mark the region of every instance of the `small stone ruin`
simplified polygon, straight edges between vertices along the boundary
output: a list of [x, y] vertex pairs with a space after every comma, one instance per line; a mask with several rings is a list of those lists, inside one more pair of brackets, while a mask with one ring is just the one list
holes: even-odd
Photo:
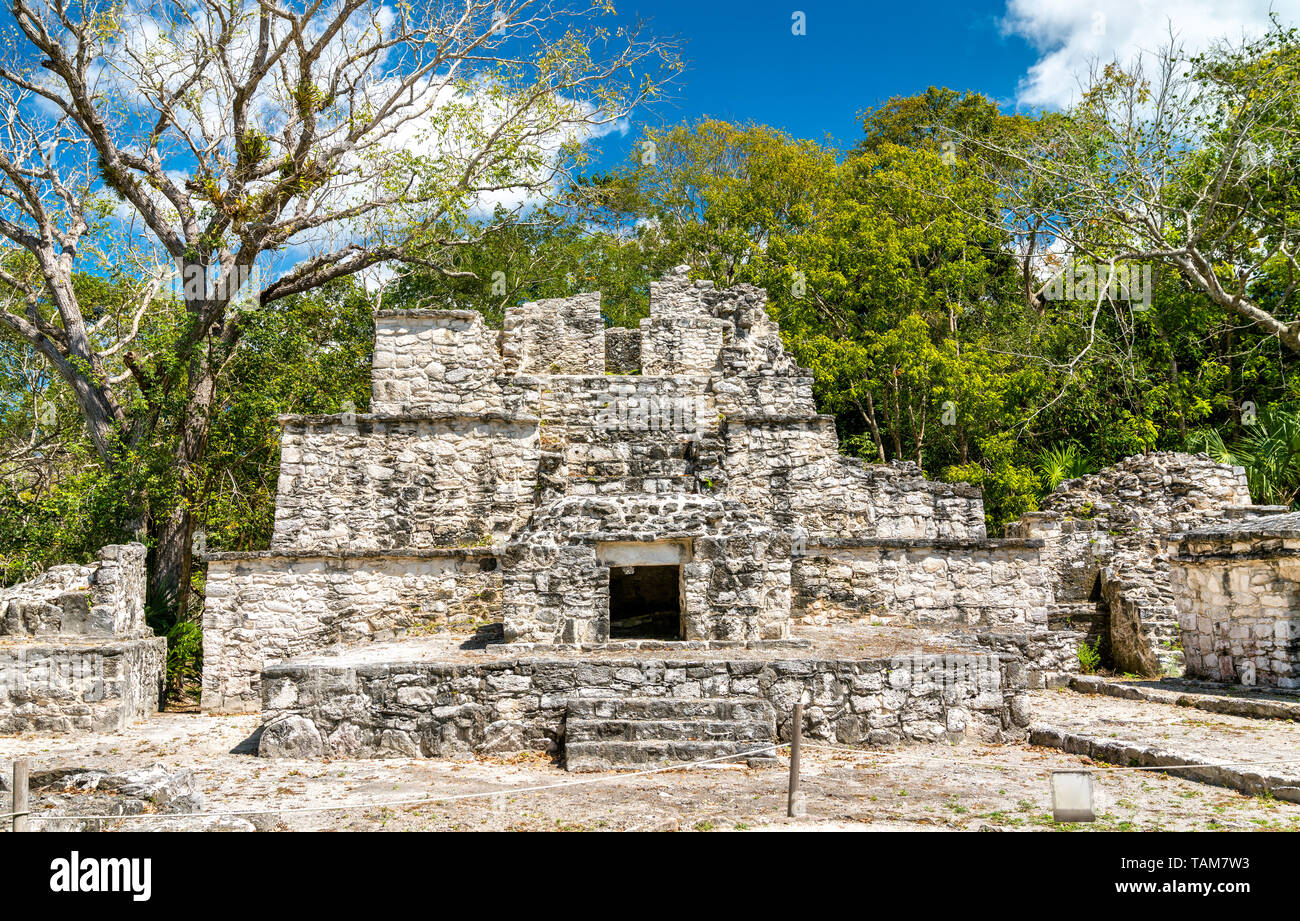
[[156, 637], [145, 621], [145, 546], [138, 543], [103, 547], [95, 564], [54, 566], [34, 579], [0, 591], [0, 733], [116, 730], [159, 709], [166, 656], [166, 638]]
[[1183, 662], [1183, 644], [1170, 569], [1170, 540], [1179, 532], [1192, 528], [1275, 515], [1285, 508], [1253, 505], [1243, 468], [1216, 463], [1207, 456], [1168, 452], [1133, 456], [1098, 473], [1065, 482], [1046, 498], [1040, 510], [1026, 515], [1007, 529], [1009, 534], [1043, 541], [1042, 560], [1050, 575], [1054, 597], [1050, 618], [1054, 638], [1066, 638], [1071, 649], [1086, 642], [1098, 652], [1102, 663], [1118, 671], [1149, 677], [1180, 672]]
[[[1149, 674], [1178, 667], [1180, 656], [1168, 541], [1175, 532], [1279, 512], [1251, 505], [1242, 470], [1183, 453], [1136, 456], [1094, 476], [1067, 482], [999, 540], [987, 537], [980, 490], [927, 480], [912, 463], [877, 465], [839, 455], [834, 418], [816, 413], [811, 376], [787, 355], [761, 290], [745, 285], [719, 290], [679, 269], [651, 287], [649, 316], [635, 330], [606, 327], [598, 293], [515, 305], [495, 331], [476, 313], [451, 309], [378, 312], [369, 413], [284, 417], [274, 534], [268, 551], [208, 555], [202, 707], [208, 713], [263, 712], [260, 754], [303, 757], [439, 756], [467, 752], [552, 751], [575, 771], [726, 756], [770, 756], [772, 742], [789, 737], [791, 708], [803, 701], [806, 734], [841, 745], [1025, 737], [1029, 687], [1061, 683], [1079, 671], [1083, 643], [1120, 669]], [[1189, 647], [1188, 668], [1209, 661]]]
[[1263, 518], [1231, 519], [1178, 534], [1171, 575], [1178, 610], [1188, 677], [1284, 689], [1300, 688], [1300, 513], [1287, 513]]

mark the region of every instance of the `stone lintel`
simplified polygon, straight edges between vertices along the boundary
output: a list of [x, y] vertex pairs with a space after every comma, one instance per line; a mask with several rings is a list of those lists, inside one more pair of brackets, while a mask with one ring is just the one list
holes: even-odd
[[611, 566], [671, 565], [690, 562], [690, 549], [687, 541], [657, 541], [611, 541], [598, 544], [596, 550], [598, 560]]

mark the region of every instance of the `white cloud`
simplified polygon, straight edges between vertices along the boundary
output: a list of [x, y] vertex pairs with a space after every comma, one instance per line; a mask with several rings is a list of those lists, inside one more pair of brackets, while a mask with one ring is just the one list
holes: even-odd
[[1026, 39], [1039, 53], [1039, 58], [1019, 83], [1016, 102], [1029, 107], [1064, 108], [1078, 98], [1080, 79], [1086, 76], [1090, 62], [1129, 61], [1142, 52], [1153, 52], [1168, 43], [1171, 23], [1177, 41], [1191, 54], [1209, 47], [1222, 38], [1237, 42], [1244, 36], [1257, 36], [1268, 28], [1270, 9], [1285, 23], [1300, 21], [1300, 0], [1094, 0], [1086, 5], [1075, 0], [1007, 0], [1003, 31]]

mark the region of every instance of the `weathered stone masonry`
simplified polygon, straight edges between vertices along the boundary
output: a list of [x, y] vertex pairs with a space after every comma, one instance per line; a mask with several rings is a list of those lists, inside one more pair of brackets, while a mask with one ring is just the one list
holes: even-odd
[[[1043, 560], [1056, 596], [1049, 616], [1054, 632], [1071, 635], [1074, 647], [1085, 641], [1098, 646], [1105, 662], [1123, 671], [1152, 676], [1181, 668], [1182, 650], [1170, 574], [1168, 541], [1176, 532], [1221, 521], [1275, 514], [1283, 509], [1252, 505], [1243, 468], [1217, 464], [1205, 455], [1160, 452], [1131, 457], [1094, 475], [1067, 481], [1046, 499], [1041, 510], [1024, 516], [1007, 530], [1009, 536], [1043, 540]], [[1057, 638], [1041, 638], [1051, 644]]]
[[0, 732], [58, 732], [115, 730], [158, 709], [166, 655], [166, 638], [155, 637], [145, 622], [145, 549], [142, 544], [106, 545], [94, 564], [56, 566], [32, 580], [0, 591]]
[[1226, 522], [1179, 535], [1171, 567], [1172, 585], [1178, 608], [1188, 677], [1280, 688], [1300, 688], [1300, 513]]
[[260, 754], [273, 757], [434, 757], [454, 754], [557, 750], [565, 743], [566, 715], [575, 711], [575, 701], [662, 700], [678, 713], [692, 714], [692, 704], [728, 699], [766, 702], [777, 715], [777, 737], [789, 739], [789, 714], [795, 702], [805, 701], [805, 734], [815, 740], [848, 745], [888, 745], [906, 741], [1008, 740], [1025, 738], [1029, 715], [1023, 668], [1018, 660], [989, 655], [955, 655], [866, 660], [777, 659], [773, 660], [731, 660], [635, 658], [586, 662], [572, 659], [520, 658], [485, 664], [397, 663], [339, 668], [307, 663], [270, 666], [265, 673], [266, 711], [275, 715], [262, 734]]
[[652, 286], [650, 315], [637, 330], [605, 330], [596, 294], [509, 307], [501, 332], [489, 330], [477, 314], [461, 311], [383, 311], [376, 318], [372, 413], [285, 418], [275, 531], [270, 555], [222, 554], [210, 561], [203, 706], [207, 711], [257, 710], [262, 666], [336, 644], [499, 619], [507, 640], [532, 643], [601, 643], [611, 638], [611, 572], [675, 566], [680, 640], [773, 641], [788, 638], [792, 621], [856, 619], [866, 610], [955, 630], [1041, 623], [1050, 599], [1033, 561], [1035, 544], [986, 542], [981, 494], [971, 487], [929, 482], [913, 464], [875, 466], [839, 456], [833, 418], [816, 414], [810, 376], [787, 356], [761, 291], [744, 285], [721, 292], [681, 271]]
[[248, 700], [260, 697], [260, 673], [265, 663], [290, 657], [308, 649], [389, 639], [406, 633], [442, 629], [471, 629], [501, 619], [501, 572], [495, 555], [479, 547], [388, 554], [356, 552], [343, 556], [300, 551], [271, 551], [255, 554], [214, 554], [209, 558], [204, 619], [205, 673], [213, 669], [214, 679], [205, 681], [203, 705], [206, 712], [248, 712]]

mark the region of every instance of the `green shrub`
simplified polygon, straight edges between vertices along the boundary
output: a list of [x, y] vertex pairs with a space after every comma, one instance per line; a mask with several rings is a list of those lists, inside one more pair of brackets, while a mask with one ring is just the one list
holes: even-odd
[[192, 621], [178, 621], [169, 623], [170, 619], [165, 616], [151, 613], [149, 617], [150, 625], [156, 633], [164, 635], [167, 641], [166, 676], [165, 684], [166, 698], [171, 699], [184, 695], [186, 688], [198, 682], [201, 678], [203, 653], [202, 642], [202, 630], [199, 624]]
[[1100, 637], [1089, 644], [1086, 640], [1080, 644], [1077, 651], [1077, 656], [1081, 673], [1089, 675], [1095, 673], [1100, 663], [1100, 655], [1099, 651]]

